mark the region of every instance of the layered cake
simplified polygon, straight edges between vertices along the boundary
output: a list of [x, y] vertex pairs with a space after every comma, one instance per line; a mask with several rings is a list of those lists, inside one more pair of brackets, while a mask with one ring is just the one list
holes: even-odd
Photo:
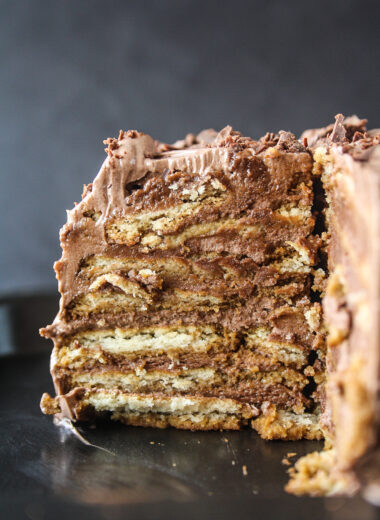
[[62, 257], [55, 265], [61, 295], [60, 310], [53, 324], [42, 330], [42, 335], [55, 341], [50, 365], [57, 397], [44, 394], [41, 405], [44, 412], [80, 422], [109, 417], [129, 425], [178, 428], [196, 430], [253, 428], [265, 439], [327, 439], [331, 449], [298, 462], [288, 489], [293, 492], [327, 493], [349, 488], [348, 481], [327, 477], [327, 461], [341, 460], [339, 479], [347, 468], [352, 468], [373, 443], [378, 366], [379, 216], [379, 154], [378, 137], [366, 132], [363, 120], [339, 118], [330, 128], [307, 132], [300, 141], [290, 132], [269, 133], [256, 141], [226, 127], [219, 134], [209, 129], [168, 146], [136, 131], [120, 132], [119, 138], [106, 140], [107, 157], [93, 183], [85, 186], [81, 202], [68, 212], [68, 220], [61, 232]]
[[85, 188], [82, 201], [68, 213], [68, 221], [61, 231], [62, 258], [55, 266], [62, 298], [59, 313], [54, 323], [41, 332], [55, 342], [51, 368], [57, 395], [53, 401], [44, 396], [43, 411], [65, 414], [75, 421], [106, 414], [127, 424], [204, 430], [213, 429], [236, 429], [249, 424], [265, 438], [320, 438], [318, 388], [323, 379], [324, 347], [320, 326], [320, 304], [313, 291], [313, 274], [318, 262], [319, 237], [314, 233], [312, 159], [306, 148], [289, 133], [269, 134], [256, 142], [226, 127], [219, 133], [207, 131], [170, 146], [158, 143], [149, 136], [133, 131], [107, 141], [107, 158], [94, 182]]

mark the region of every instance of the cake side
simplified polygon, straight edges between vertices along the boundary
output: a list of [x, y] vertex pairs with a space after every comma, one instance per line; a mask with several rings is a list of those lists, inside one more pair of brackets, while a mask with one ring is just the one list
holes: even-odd
[[[328, 329], [327, 346], [327, 370], [326, 403], [321, 422], [326, 439], [326, 451], [309, 455], [297, 462], [287, 489], [297, 494], [308, 492], [316, 495], [353, 493], [359, 488], [362, 479], [359, 467], [377, 443], [378, 432], [379, 330], [380, 267], [379, 262], [380, 238], [380, 134], [375, 132], [368, 133], [365, 128], [366, 121], [353, 117], [343, 121], [343, 116], [338, 116], [335, 125], [329, 128], [328, 138], [315, 143], [314, 157], [316, 173], [321, 174], [327, 202], [326, 219], [328, 234], [329, 281], [323, 303], [325, 321]], [[325, 138], [321, 129], [319, 137]]]

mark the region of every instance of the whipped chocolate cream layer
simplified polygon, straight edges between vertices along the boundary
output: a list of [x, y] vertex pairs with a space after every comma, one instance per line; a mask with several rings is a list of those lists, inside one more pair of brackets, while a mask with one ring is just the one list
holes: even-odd
[[[126, 356], [108, 353], [99, 349], [95, 356], [89, 350], [86, 354], [86, 361], [80, 364], [80, 369], [84, 371], [99, 370], [107, 370], [111, 368], [120, 369], [124, 371], [147, 370], [158, 370], [166, 372], [177, 372], [183, 370], [207, 367], [219, 369], [223, 366], [223, 370], [234, 372], [238, 369], [265, 372], [277, 370], [283, 367], [283, 363], [273, 359], [268, 355], [267, 351], [261, 352], [259, 347], [253, 353], [242, 348], [239, 353], [222, 346], [221, 348], [211, 349], [206, 353], [191, 353], [178, 354], [174, 357], [163, 354], [152, 356], [147, 351], [144, 355]], [[298, 368], [303, 368], [297, 364], [290, 361], [287, 366]], [[59, 363], [57, 361], [57, 370], [61, 370]], [[101, 356], [101, 361], [97, 360]], [[305, 366], [307, 361], [305, 357]]]
[[[256, 405], [260, 406], [266, 402], [269, 402], [280, 407], [282, 409], [290, 410], [294, 409], [301, 413], [307, 409], [311, 402], [303, 393], [297, 390], [290, 389], [284, 385], [280, 384], [265, 385], [259, 381], [250, 383], [246, 381], [233, 387], [223, 384], [219, 386], [209, 387], [198, 384], [196, 389], [192, 391], [180, 393], [177, 389], [171, 392], [167, 386], [165, 393], [161, 392], [162, 387], [158, 386], [154, 386], [144, 385], [143, 389], [135, 386], [135, 392], [141, 395], [146, 395], [154, 398], [158, 394], [173, 397], [179, 396], [184, 397], [188, 396], [201, 398], [214, 397], [233, 399], [241, 403]], [[67, 383], [63, 383], [61, 389], [68, 389], [68, 395], [72, 391], [82, 387], [73, 388]], [[67, 394], [62, 392], [60, 393], [63, 397]]]

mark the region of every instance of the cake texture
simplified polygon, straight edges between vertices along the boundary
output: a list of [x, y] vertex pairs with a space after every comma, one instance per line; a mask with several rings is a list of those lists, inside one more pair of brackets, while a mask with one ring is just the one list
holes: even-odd
[[360, 479], [355, 468], [376, 443], [376, 404], [378, 384], [379, 307], [379, 198], [380, 151], [378, 134], [366, 132], [366, 121], [339, 116], [331, 127], [306, 132], [299, 140], [290, 132], [269, 133], [257, 141], [242, 135], [228, 126], [218, 133], [209, 129], [168, 146], [136, 131], [120, 132], [119, 138], [105, 140], [107, 157], [94, 181], [83, 189], [82, 201], [71, 210], [60, 234], [62, 256], [55, 266], [61, 297], [59, 312], [54, 322], [40, 332], [55, 342], [50, 365], [57, 396], [44, 395], [41, 402], [43, 412], [76, 421], [91, 421], [109, 417], [129, 425], [198, 430], [254, 428], [263, 439], [326, 439], [326, 450], [297, 461], [287, 490], [294, 493], [326, 494], [354, 492]]
[[[293, 477], [288, 486], [288, 490], [300, 494], [305, 492], [317, 495], [347, 493], [353, 493], [363, 485], [370, 486], [372, 495], [374, 478], [379, 479], [378, 464], [375, 473], [373, 466], [377, 446], [379, 417], [378, 412], [380, 317], [380, 130], [366, 131], [366, 121], [353, 117], [345, 119], [338, 114], [335, 124], [321, 130], [305, 132], [313, 151], [314, 175], [320, 175], [325, 192], [326, 208], [325, 212], [327, 233], [326, 238], [329, 278], [323, 301], [324, 320], [327, 330], [327, 365], [324, 409], [320, 423], [326, 439], [326, 448], [324, 452], [310, 454], [299, 461], [291, 472]], [[380, 504], [380, 486], [377, 486], [377, 500]]]

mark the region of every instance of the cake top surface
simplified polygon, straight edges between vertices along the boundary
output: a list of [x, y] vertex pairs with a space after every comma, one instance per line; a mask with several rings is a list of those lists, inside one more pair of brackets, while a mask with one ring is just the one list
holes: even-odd
[[183, 139], [171, 144], [156, 141], [148, 135], [134, 130], [123, 132], [121, 129], [118, 138], [108, 138], [103, 142], [108, 146], [105, 150], [108, 156], [103, 165], [119, 172], [123, 177], [124, 184], [140, 179], [149, 172], [158, 173], [165, 171], [166, 169], [202, 173], [213, 170], [230, 170], [237, 156], [255, 156], [271, 148], [283, 152], [296, 153], [307, 152], [306, 148], [292, 133], [283, 131], [276, 133], [269, 133], [257, 140], [247, 137], [236, 131], [231, 126], [227, 126], [219, 132], [211, 129], [204, 130], [197, 134], [189, 134]]
[[234, 163], [235, 156], [256, 156], [270, 148], [280, 152], [297, 153], [305, 153], [321, 145], [337, 148], [341, 152], [350, 154], [354, 160], [364, 161], [369, 158], [375, 145], [380, 144], [380, 130], [366, 130], [367, 120], [359, 118], [355, 115], [346, 118], [341, 114], [337, 114], [335, 122], [323, 128], [304, 131], [299, 141], [292, 133], [280, 130], [277, 134], [268, 132], [257, 140], [245, 136], [228, 125], [219, 132], [212, 129], [206, 129], [197, 134], [190, 133], [183, 139], [171, 144], [160, 142], [141, 132], [130, 130], [125, 132], [121, 130], [117, 138], [109, 138], [105, 140], [107, 157], [103, 165], [109, 167], [122, 175], [124, 184], [135, 181], [145, 176], [148, 172], [159, 173], [167, 169], [203, 173], [209, 170], [230, 170]]
[[239, 132], [234, 131], [231, 126], [227, 126], [219, 132], [210, 129], [202, 131], [198, 135], [188, 134], [185, 138], [171, 145], [157, 141], [148, 135], [134, 130], [120, 131], [118, 138], [109, 138], [105, 140], [107, 157], [94, 181], [84, 188], [81, 203], [75, 206], [68, 214], [68, 223], [78, 221], [88, 209], [100, 211], [103, 221], [116, 211], [122, 212], [126, 209], [125, 188], [149, 175], [159, 177], [169, 171], [195, 174], [203, 176], [215, 171], [232, 172], [242, 167], [247, 169], [249, 160], [257, 161], [257, 157], [276, 157], [289, 154], [289, 161], [293, 154], [297, 154], [300, 162], [310, 163], [310, 155], [305, 145], [289, 132], [268, 133], [257, 141], [243, 135]]
[[[264, 136], [257, 140], [244, 136], [239, 132], [234, 130], [231, 126], [228, 125], [218, 132], [212, 129], [206, 129], [197, 134], [188, 133], [184, 139], [181, 139], [172, 144], [154, 141], [154, 150], [146, 150], [146, 156], [156, 159], [178, 155], [178, 152], [186, 153], [199, 152], [203, 149], [214, 149], [225, 148], [236, 153], [248, 149], [254, 154], [258, 154], [270, 147], [276, 148], [282, 151], [297, 152], [305, 152], [306, 148], [291, 132], [287, 132], [282, 130], [277, 133], [273, 133], [267, 132]], [[121, 129], [118, 138], [109, 138], [104, 141], [108, 146], [105, 150], [110, 157], [114, 156], [120, 159], [122, 154], [118, 151], [121, 146], [123, 141], [145, 137], [150, 138], [145, 134], [132, 129], [124, 133]]]
[[335, 115], [335, 122], [323, 128], [308, 130], [302, 134], [301, 139], [306, 140], [308, 146], [312, 149], [322, 146], [333, 149], [339, 153], [347, 154], [356, 161], [367, 161], [380, 143], [380, 129], [367, 130], [367, 120], [359, 118], [355, 115], [346, 118], [341, 114]]

